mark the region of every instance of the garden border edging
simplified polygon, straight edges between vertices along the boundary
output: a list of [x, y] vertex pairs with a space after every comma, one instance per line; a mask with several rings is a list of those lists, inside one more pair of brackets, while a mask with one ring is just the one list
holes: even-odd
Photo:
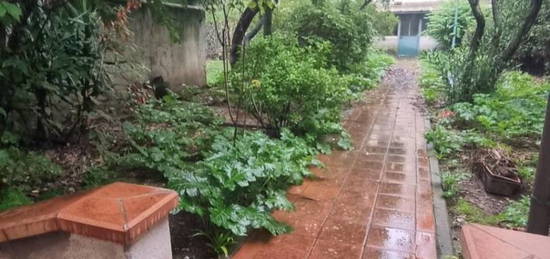
[[[446, 202], [443, 197], [443, 193], [438, 159], [435, 155], [434, 149], [432, 143], [427, 143], [427, 151], [429, 159], [429, 164], [432, 181], [432, 191], [433, 205], [436, 228], [436, 239], [438, 258], [444, 258], [447, 256], [452, 256], [455, 254], [451, 236], [451, 230], [449, 222], [449, 215]], [[431, 128], [431, 124], [428, 118], [425, 118], [426, 131]]]

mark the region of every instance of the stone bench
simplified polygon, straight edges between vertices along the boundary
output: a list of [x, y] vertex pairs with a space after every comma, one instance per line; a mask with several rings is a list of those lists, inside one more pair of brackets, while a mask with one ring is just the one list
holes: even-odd
[[168, 213], [178, 205], [178, 196], [176, 192], [166, 189], [118, 182], [92, 190], [72, 195], [60, 197], [0, 213], [0, 259], [14, 258], [45, 259], [118, 258], [146, 259], [156, 258], [160, 259], [172, 258], [168, 220]]

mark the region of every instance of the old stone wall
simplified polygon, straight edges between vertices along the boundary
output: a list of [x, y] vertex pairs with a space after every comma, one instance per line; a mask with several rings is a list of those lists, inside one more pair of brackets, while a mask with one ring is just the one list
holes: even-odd
[[162, 15], [172, 16], [173, 26], [178, 36], [179, 34], [179, 41], [170, 36], [170, 32], [166, 26], [155, 21], [149, 10], [144, 8], [132, 14], [130, 18], [130, 28], [134, 34], [133, 39], [135, 46], [135, 50], [129, 55], [137, 55], [138, 61], [144, 65], [148, 71], [145, 77], [149, 79], [160, 76], [169, 84], [172, 90], [177, 91], [181, 90], [184, 85], [193, 85], [202, 86], [206, 84], [206, 40], [205, 13], [202, 8], [190, 6], [184, 7], [177, 5], [168, 5], [167, 13]]

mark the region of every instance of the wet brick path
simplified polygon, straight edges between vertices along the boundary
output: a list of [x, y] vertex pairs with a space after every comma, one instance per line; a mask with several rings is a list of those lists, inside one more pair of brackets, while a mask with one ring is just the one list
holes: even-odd
[[303, 185], [289, 189], [289, 199], [296, 205], [296, 210], [291, 212], [275, 211], [274, 215], [277, 219], [286, 222], [295, 229], [292, 233], [275, 237], [259, 232], [252, 234], [233, 257], [239, 259], [342, 258], [346, 259], [363, 258], [436, 258], [435, 228], [432, 203], [431, 184], [424, 132], [424, 118], [416, 105], [418, 90], [416, 84], [416, 63], [412, 61], [399, 61], [387, 74], [378, 90], [368, 94], [363, 102], [356, 105], [345, 121], [345, 127], [353, 137], [354, 151], [336, 151], [329, 155], [320, 155], [320, 160], [325, 163], [326, 168], [312, 168], [312, 172], [319, 177], [305, 181]]

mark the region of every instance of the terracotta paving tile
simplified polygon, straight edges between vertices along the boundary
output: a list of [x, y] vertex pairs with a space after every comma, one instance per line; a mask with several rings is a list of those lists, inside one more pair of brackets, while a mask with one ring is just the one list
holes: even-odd
[[411, 174], [400, 172], [398, 172], [386, 171], [384, 175], [384, 181], [386, 182], [402, 184], [407, 184], [411, 185], [412, 184], [416, 184], [416, 176]]
[[429, 169], [425, 167], [421, 167], [419, 168], [418, 169], [418, 177], [422, 179], [429, 179], [427, 180], [431, 179], [430, 172], [429, 174]]
[[365, 180], [373, 181], [377, 181], [381, 179], [382, 174], [381, 170], [366, 169], [358, 168], [353, 168], [350, 172], [350, 176], [349, 174], [348, 179], [354, 179], [351, 181], [349, 180], [347, 181], [351, 183], [352, 181], [364, 179]]
[[426, 259], [437, 258], [436, 245], [436, 238], [434, 233], [429, 233], [417, 231], [416, 234], [416, 258], [419, 259]]
[[410, 230], [415, 230], [415, 214], [413, 213], [394, 210], [383, 209], [375, 208], [374, 215], [372, 220], [372, 224], [389, 227], [405, 229]]
[[378, 248], [387, 249], [398, 250], [404, 252], [413, 252], [415, 248], [414, 246], [416, 237], [415, 236], [414, 231], [400, 229], [394, 228], [373, 226], [369, 231], [366, 245], [369, 246], [380, 247]]
[[320, 180], [322, 181], [312, 181], [302, 193], [301, 192], [302, 196], [315, 200], [319, 201], [330, 200], [335, 199], [340, 189], [340, 185], [326, 181]]
[[414, 185], [406, 184], [402, 184], [385, 182], [381, 184], [381, 187], [379, 192], [383, 194], [388, 194], [400, 196], [405, 197], [415, 197], [416, 190]]
[[359, 224], [355, 222], [351, 222], [347, 220], [338, 217], [335, 215], [326, 220], [324, 225], [318, 238], [321, 240], [329, 241], [337, 243], [340, 242], [345, 242], [349, 245], [360, 246], [362, 245], [366, 235], [367, 231], [367, 226], [363, 224]]
[[387, 195], [383, 194], [379, 194], [377, 200], [376, 207], [378, 208], [393, 209], [400, 211], [414, 213], [415, 211], [415, 202], [413, 199], [409, 199], [397, 196]]
[[401, 252], [397, 251], [387, 250], [371, 247], [366, 247], [362, 257], [364, 259], [375, 259], [373, 258], [380, 259], [415, 259], [415, 258], [414, 254], [410, 253]]
[[322, 240], [318, 240], [311, 253], [308, 258], [317, 259], [325, 259], [348, 258], [360, 258], [362, 250], [362, 247], [359, 245], [350, 245], [346, 242], [335, 242]]

